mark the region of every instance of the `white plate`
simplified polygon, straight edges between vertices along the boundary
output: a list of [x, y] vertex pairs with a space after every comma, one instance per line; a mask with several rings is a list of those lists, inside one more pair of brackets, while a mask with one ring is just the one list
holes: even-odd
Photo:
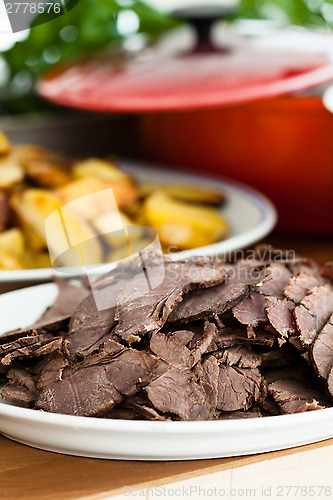
[[[221, 212], [229, 222], [231, 229], [230, 237], [215, 244], [191, 250], [174, 253], [172, 258], [179, 259], [195, 255], [205, 256], [210, 255], [223, 255], [253, 244], [266, 236], [274, 228], [277, 218], [274, 206], [264, 195], [249, 187], [234, 181], [217, 177], [200, 175], [176, 170], [162, 168], [161, 166], [137, 162], [123, 161], [119, 163], [121, 168], [132, 175], [140, 182], [145, 182], [161, 184], [196, 185], [219, 190], [226, 195], [227, 201]], [[0, 291], [7, 291], [4, 287], [9, 284], [16, 288], [23, 284], [27, 285], [50, 280], [55, 271], [51, 268], [9, 271], [0, 271]]]
[[[8, 405], [0, 398], [0, 432], [12, 439], [31, 446], [46, 450], [73, 455], [100, 458], [138, 460], [187, 460], [245, 455], [278, 450], [315, 442], [333, 437], [333, 408], [299, 414], [230, 421], [184, 422], [159, 422], [112, 420], [53, 414]], [[0, 296], [0, 333], [22, 326], [30, 325], [55, 298], [57, 292], [55, 284], [44, 284]]]

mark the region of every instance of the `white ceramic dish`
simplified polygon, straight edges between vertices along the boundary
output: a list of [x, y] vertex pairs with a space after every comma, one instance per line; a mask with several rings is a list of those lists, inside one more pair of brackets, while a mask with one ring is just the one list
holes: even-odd
[[[164, 168], [160, 166], [137, 162], [124, 161], [120, 162], [121, 168], [132, 175], [140, 182], [144, 181], [161, 185], [167, 184], [188, 185], [196, 185], [219, 190], [227, 196], [227, 204], [220, 210], [229, 222], [231, 230], [229, 238], [215, 244], [190, 250], [174, 253], [172, 256], [175, 260], [196, 255], [206, 256], [211, 255], [223, 255], [253, 244], [266, 236], [274, 228], [277, 218], [274, 206], [264, 195], [249, 187], [231, 180], [201, 175]], [[24, 286], [50, 281], [55, 271], [51, 268], [9, 271], [0, 271], [0, 291], [4, 292]]]
[[[333, 408], [305, 413], [292, 415], [229, 421], [185, 422], [159, 422], [112, 420], [62, 415], [21, 408], [6, 404], [0, 398], [0, 432], [9, 438], [34, 447], [55, 452], [88, 457], [135, 460], [186, 460], [212, 458], [254, 454], [288, 448], [319, 441], [333, 437]], [[57, 293], [56, 285], [50, 283], [8, 293], [0, 296], [0, 333], [22, 326], [27, 326], [37, 319], [47, 306], [52, 303]]]

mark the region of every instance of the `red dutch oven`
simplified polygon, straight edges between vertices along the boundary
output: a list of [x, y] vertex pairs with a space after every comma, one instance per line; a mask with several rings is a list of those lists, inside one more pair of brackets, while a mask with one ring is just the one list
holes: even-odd
[[294, 231], [333, 232], [333, 116], [324, 107], [320, 96], [303, 95], [305, 90], [333, 81], [333, 65], [328, 43], [322, 48], [303, 50], [286, 45], [282, 35], [275, 44], [267, 37], [235, 37], [231, 40], [211, 41], [211, 28], [216, 19], [231, 12], [206, 7], [177, 12], [177, 16], [188, 19], [196, 29], [196, 43], [190, 48], [175, 44], [168, 49], [159, 45], [137, 50], [125, 44], [121, 51], [104, 53], [92, 58], [58, 67], [47, 73], [39, 83], [38, 90], [46, 98], [62, 105], [82, 109], [114, 113], [138, 113], [141, 117], [140, 131], [144, 156], [156, 161], [183, 166], [235, 178], [258, 188], [272, 198], [278, 208], [281, 228]]

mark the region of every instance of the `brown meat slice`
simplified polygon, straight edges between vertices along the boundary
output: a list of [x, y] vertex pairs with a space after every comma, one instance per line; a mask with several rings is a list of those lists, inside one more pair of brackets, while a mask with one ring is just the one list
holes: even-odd
[[194, 360], [195, 365], [201, 358], [211, 347], [214, 340], [218, 333], [217, 327], [212, 323], [206, 321], [204, 327], [203, 337], [193, 345], [192, 349]]
[[247, 410], [252, 406], [253, 402], [259, 400], [260, 392], [261, 374], [257, 368], [240, 368], [222, 364], [219, 368], [218, 391], [217, 408], [223, 411]]
[[295, 308], [295, 304], [290, 300], [285, 299], [281, 299], [274, 297], [266, 297], [266, 309], [267, 317], [270, 323], [275, 329], [278, 332], [284, 337], [288, 338], [290, 335], [294, 334], [296, 329], [295, 324], [294, 317], [292, 313]]
[[279, 406], [282, 413], [285, 414], [297, 413], [317, 409], [321, 409], [325, 408], [325, 404], [322, 400], [322, 397], [318, 391], [305, 387], [303, 383], [288, 379], [284, 379], [269, 384], [268, 389], [269, 394], [271, 394], [274, 400]]
[[268, 276], [259, 283], [253, 287], [260, 293], [265, 296], [283, 297], [283, 292], [286, 286], [289, 282], [292, 276], [291, 272], [283, 265], [276, 263], [272, 263], [267, 269]]
[[3, 365], [8, 366], [15, 360], [21, 360], [25, 358], [34, 358], [45, 355], [51, 353], [55, 351], [61, 351], [66, 349], [66, 341], [61, 337], [53, 337], [53, 338], [34, 343], [25, 347], [19, 348], [9, 353], [0, 360]]
[[69, 365], [67, 357], [61, 352], [57, 351], [50, 354], [46, 355], [40, 363], [35, 367], [34, 371], [36, 374], [37, 381], [36, 384], [38, 389], [42, 389], [58, 381], [62, 380], [63, 371]]
[[124, 352], [107, 364], [90, 366], [77, 371], [60, 381], [56, 382], [40, 391], [36, 403], [37, 407], [49, 412], [88, 416], [100, 416], [108, 412], [123, 399], [123, 395], [132, 395], [138, 390], [138, 385], [147, 383], [150, 379], [152, 370], [156, 362], [154, 357], [146, 353], [131, 349]]
[[267, 321], [265, 296], [261, 294], [256, 292], [252, 292], [249, 296], [244, 299], [233, 308], [233, 313], [235, 317], [240, 323], [254, 327], [258, 326], [258, 324]]
[[210, 355], [205, 358], [203, 362], [196, 365], [195, 370], [196, 375], [201, 386], [204, 390], [212, 407], [212, 408], [216, 408], [217, 402], [218, 388], [219, 366], [217, 359], [214, 356]]
[[215, 354], [221, 363], [225, 364], [229, 366], [237, 366], [241, 368], [258, 368], [261, 364], [262, 359], [260, 355], [252, 351], [250, 348], [239, 345], [237, 346], [233, 346]]
[[256, 345], [263, 346], [272, 347], [276, 339], [275, 335], [263, 329], [254, 329], [253, 334], [249, 338], [247, 331], [244, 327], [229, 327], [227, 328], [219, 329], [217, 336], [214, 339], [215, 349], [223, 349], [237, 345]]
[[194, 334], [194, 333], [188, 330], [178, 330], [171, 333], [170, 332], [170, 336], [174, 338], [183, 345], [185, 346], [191, 342], [193, 338]]
[[324, 285], [322, 286], [313, 288], [310, 294], [308, 295], [301, 301], [300, 305], [295, 308], [294, 314], [302, 343], [306, 346], [310, 346], [318, 333], [323, 327], [329, 318], [333, 313], [333, 289], [328, 285]]
[[174, 310], [169, 317], [168, 324], [176, 323], [208, 318], [215, 315], [224, 313], [235, 305], [249, 293], [251, 285], [260, 281], [262, 275], [248, 265], [235, 265], [226, 267], [227, 274], [223, 283], [213, 288], [209, 288], [203, 291], [194, 291], [186, 295], [183, 300]]
[[147, 394], [151, 402], [156, 409], [164, 413], [171, 413], [178, 416], [182, 420], [188, 421], [195, 420], [208, 420], [214, 417], [214, 413], [208, 398], [205, 392], [194, 378], [193, 372], [182, 372], [173, 367], [157, 379], [152, 381], [146, 388]]
[[261, 418], [262, 414], [259, 407], [255, 408], [251, 408], [250, 410], [244, 411], [225, 412], [221, 412], [218, 418], [218, 420], [231, 420], [242, 419], [257, 418]]
[[147, 293], [141, 291], [148, 285], [141, 274], [130, 282], [125, 294], [121, 294], [118, 298], [118, 304], [115, 318], [117, 323], [113, 333], [126, 340], [130, 344], [135, 341], [140, 341], [142, 336], [158, 331], [162, 328], [175, 306], [181, 301], [184, 294], [193, 289], [210, 287], [222, 282], [225, 276], [224, 268], [213, 263], [187, 262], [165, 262], [165, 276], [163, 282], [158, 286]]
[[311, 347], [311, 359], [316, 370], [319, 375], [326, 381], [333, 366], [333, 314], [329, 320], [323, 328], [318, 334], [315, 339]]
[[259, 323], [263, 323], [267, 321], [266, 304], [265, 297], [269, 296], [276, 297], [281, 297], [286, 284], [290, 281], [291, 273], [284, 265], [273, 263], [266, 270], [266, 276], [259, 282], [253, 285], [251, 294], [236, 305], [233, 309], [233, 313], [235, 317], [240, 323], [254, 327], [258, 326]]
[[104, 342], [106, 335], [110, 334], [114, 324], [115, 307], [98, 311], [94, 296], [91, 292], [79, 305], [71, 319], [68, 337], [69, 343], [69, 351], [72, 358], [75, 355], [87, 355], [91, 352], [98, 349], [100, 345]]
[[10, 381], [2, 388], [1, 395], [4, 400], [10, 403], [23, 407], [31, 407], [36, 400], [37, 395], [37, 391], [34, 376], [30, 373], [24, 369], [13, 368], [8, 371], [7, 377]]
[[60, 278], [55, 276], [53, 279], [57, 285], [58, 289], [58, 295], [54, 303], [46, 310], [38, 321], [39, 323], [51, 320], [55, 318], [64, 317], [70, 318], [73, 313], [80, 303], [89, 293], [87, 289], [73, 285], [66, 280]]
[[168, 336], [161, 333], [153, 333], [150, 342], [150, 347], [151, 351], [169, 364], [181, 370], [187, 371], [191, 369], [195, 363], [193, 354], [187, 347], [182, 344], [173, 336]]
[[8, 343], [3, 343], [5, 344], [0, 345], [0, 356], [4, 356], [13, 351], [38, 343], [55, 338], [50, 334], [43, 334], [39, 335], [36, 333], [30, 336], [24, 337], [19, 338]]
[[320, 276], [316, 276], [310, 275], [304, 272], [301, 272], [297, 275], [292, 277], [286, 287], [284, 291], [284, 295], [290, 300], [298, 304], [308, 295], [313, 288], [322, 284], [322, 280]]

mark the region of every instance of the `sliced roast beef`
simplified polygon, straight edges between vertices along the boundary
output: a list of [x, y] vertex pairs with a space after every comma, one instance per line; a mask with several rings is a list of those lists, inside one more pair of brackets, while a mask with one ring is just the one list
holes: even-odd
[[127, 291], [119, 296], [117, 310], [115, 318], [117, 323], [113, 333], [130, 343], [140, 341], [142, 336], [150, 332], [157, 332], [162, 328], [174, 307], [181, 301], [184, 294], [195, 288], [207, 288], [222, 282], [225, 276], [225, 270], [213, 263], [204, 263], [188, 261], [184, 263], [178, 262], [165, 262], [165, 276], [162, 284], [147, 293], [145, 289], [148, 285], [140, 273], [128, 286]]
[[296, 413], [317, 409], [321, 409], [325, 408], [325, 403], [320, 393], [316, 390], [305, 387], [303, 383], [288, 379], [284, 379], [269, 384], [268, 389], [274, 400], [280, 407], [281, 413], [285, 414]]
[[284, 337], [287, 338], [291, 335], [295, 333], [296, 328], [293, 314], [292, 313], [295, 308], [295, 303], [290, 300], [273, 297], [266, 297], [266, 307], [267, 317], [270, 323], [275, 329], [278, 332]]
[[191, 351], [185, 346], [178, 341], [174, 336], [166, 335], [162, 333], [153, 333], [150, 342], [150, 348], [152, 352], [171, 365], [182, 370], [188, 371], [192, 368], [195, 363], [194, 357]]
[[36, 407], [52, 412], [86, 416], [99, 416], [105, 414], [121, 401], [124, 395], [134, 394], [138, 389], [138, 385], [147, 383], [157, 359], [148, 354], [131, 349], [124, 352], [107, 364], [90, 366], [79, 370], [59, 381], [42, 389], [39, 393]]
[[321, 271], [321, 276], [326, 279], [330, 281], [329, 282], [333, 283], [333, 262], [327, 262], [323, 267]]
[[323, 328], [318, 334], [315, 339], [311, 347], [311, 359], [318, 374], [326, 381], [333, 366], [333, 314], [329, 320]]
[[202, 363], [198, 363], [195, 368], [195, 372], [198, 379], [200, 385], [204, 390], [212, 407], [212, 408], [216, 408], [217, 403], [218, 389], [219, 365], [215, 356], [209, 355], [204, 360]]
[[257, 291], [265, 296], [270, 296], [282, 298], [284, 289], [289, 282], [292, 276], [291, 272], [283, 265], [276, 263], [272, 263], [267, 269], [267, 277], [253, 287], [258, 290]]
[[247, 410], [251, 407], [253, 403], [259, 399], [260, 393], [261, 374], [257, 368], [242, 368], [221, 364], [219, 368], [218, 388], [217, 409], [224, 411]]
[[233, 307], [249, 293], [251, 285], [259, 281], [262, 276], [257, 270], [248, 265], [237, 265], [225, 267], [227, 273], [224, 283], [218, 286], [201, 291], [194, 291], [186, 295], [183, 300], [174, 310], [169, 317], [168, 323], [170, 324], [208, 318], [218, 314], [222, 314]]
[[98, 311], [94, 296], [91, 292], [79, 305], [71, 319], [68, 338], [69, 342], [69, 351], [72, 357], [75, 355], [87, 355], [96, 349], [107, 339], [104, 337], [110, 333], [114, 325], [115, 307]]
[[69, 365], [68, 360], [64, 353], [57, 351], [53, 352], [53, 353], [46, 355], [40, 363], [34, 368], [34, 372], [36, 375], [37, 382], [36, 383], [38, 389], [42, 389], [58, 381], [62, 380], [63, 373], [64, 369]]
[[2, 365], [8, 366], [15, 360], [21, 360], [25, 358], [34, 358], [48, 354], [55, 351], [61, 351], [66, 349], [66, 341], [61, 337], [53, 337], [49, 339], [39, 341], [24, 347], [18, 348], [10, 352], [3, 357], [2, 357], [0, 361]]
[[261, 294], [256, 292], [252, 292], [249, 297], [247, 297], [244, 299], [233, 308], [233, 313], [235, 317], [240, 323], [254, 327], [258, 326], [258, 324], [267, 321], [265, 296]]
[[64, 317], [69, 319], [74, 312], [77, 307], [88, 294], [89, 292], [86, 288], [75, 286], [68, 282], [68, 281], [55, 276], [54, 280], [58, 287], [58, 295], [53, 305], [46, 310], [38, 321], [38, 323], [52, 320], [55, 318]]
[[151, 382], [146, 388], [148, 396], [151, 402], [156, 409], [164, 413], [171, 413], [178, 416], [182, 420], [208, 420], [214, 417], [214, 412], [207, 395], [195, 379], [192, 372], [182, 372], [174, 368], [172, 368], [164, 374]]
[[313, 288], [309, 295], [307, 295], [295, 309], [294, 313], [301, 340], [305, 346], [310, 346], [317, 334], [323, 327], [329, 318], [333, 313], [333, 289], [328, 285]]
[[219, 329], [218, 333], [214, 339], [215, 349], [222, 349], [230, 347], [237, 345], [254, 345], [272, 347], [274, 344], [276, 339], [275, 335], [270, 332], [263, 329], [258, 328], [253, 330], [252, 334], [249, 336], [246, 328], [240, 326], [238, 327], [231, 327]]
[[9, 381], [3, 388], [1, 392], [2, 398], [9, 403], [24, 407], [31, 407], [35, 403], [37, 395], [37, 391], [34, 377], [31, 373], [24, 369], [13, 368], [8, 371], [7, 377]]
[[293, 277], [291, 279], [285, 288], [284, 293], [285, 296], [296, 304], [300, 303], [310, 292], [313, 288], [322, 284], [322, 280], [320, 276], [316, 276], [310, 275], [304, 272], [300, 272], [300, 273]]
[[256, 418], [260, 418], [262, 417], [262, 413], [259, 407], [258, 407], [245, 411], [224, 412], [220, 412], [218, 419], [221, 420], [230, 420], [243, 419]]
[[241, 368], [258, 368], [261, 364], [262, 359], [260, 355], [254, 352], [248, 347], [237, 345], [226, 349], [215, 354], [219, 361], [229, 366], [237, 366]]

